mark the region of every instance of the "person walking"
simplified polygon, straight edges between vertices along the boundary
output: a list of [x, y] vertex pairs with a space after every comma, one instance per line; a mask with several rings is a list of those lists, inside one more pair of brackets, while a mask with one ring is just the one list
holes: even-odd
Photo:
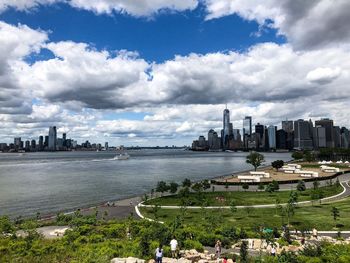
[[162, 245], [158, 245], [160, 246], [156, 249], [156, 263], [162, 263], [163, 252]]
[[173, 238], [170, 242], [170, 245], [172, 258], [177, 258], [177, 249], [178, 243], [176, 239], [175, 238], [174, 236]]
[[276, 255], [276, 250], [274, 246], [272, 246], [271, 251], [271, 256], [275, 257]]
[[217, 259], [219, 259], [221, 255], [222, 246], [220, 240], [217, 240], [216, 244], [215, 245], [215, 254]]

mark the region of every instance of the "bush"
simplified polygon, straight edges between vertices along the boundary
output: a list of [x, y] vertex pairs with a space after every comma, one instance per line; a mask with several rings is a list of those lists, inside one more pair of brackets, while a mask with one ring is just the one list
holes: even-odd
[[185, 250], [186, 249], [195, 249], [199, 252], [203, 252], [204, 250], [203, 246], [199, 241], [193, 240], [185, 240], [183, 244]]

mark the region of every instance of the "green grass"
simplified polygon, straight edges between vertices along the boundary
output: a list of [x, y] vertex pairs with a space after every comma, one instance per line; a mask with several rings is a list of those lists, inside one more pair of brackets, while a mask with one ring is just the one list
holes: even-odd
[[[228, 209], [186, 209], [184, 218], [185, 224], [198, 226], [207, 224], [208, 218], [217, 218], [217, 220], [223, 220], [223, 222], [231, 222], [234, 227], [253, 228], [257, 226], [274, 227], [281, 227], [283, 223], [286, 224], [287, 220], [286, 216], [282, 217], [280, 210], [273, 208], [267, 208], [251, 209], [248, 211], [244, 208], [233, 213]], [[315, 227], [319, 230], [338, 230], [335, 226], [336, 224], [340, 224], [344, 225], [339, 229], [350, 230], [350, 197], [341, 201], [323, 204], [315, 203], [315, 206], [302, 206], [296, 208], [295, 215], [290, 218], [290, 224], [292, 229], [296, 228], [297, 229], [305, 228], [310, 229]], [[172, 223], [175, 217], [181, 215], [181, 211], [178, 209], [160, 209], [158, 213], [158, 220]], [[332, 216], [331, 210], [333, 206], [338, 208], [340, 212], [340, 218], [335, 222]], [[154, 218], [154, 215], [151, 208], [141, 208], [141, 213], [147, 217]]]
[[[277, 197], [280, 201], [280, 203], [285, 203], [289, 200], [290, 191], [281, 191], [270, 193], [264, 191], [254, 192], [246, 191], [248, 192], [240, 191], [227, 192], [208, 192], [202, 193], [202, 196], [198, 196], [198, 194], [194, 193], [190, 193], [190, 196], [185, 200], [188, 200], [191, 206], [200, 206], [204, 203], [208, 206], [229, 206], [232, 200], [234, 200], [236, 206], [245, 205], [273, 204], [275, 204]], [[150, 200], [144, 203], [150, 205], [181, 205], [181, 199], [176, 195], [172, 195], [170, 196], [166, 196]], [[342, 192], [343, 188], [339, 185], [334, 185], [330, 186], [320, 187], [324, 193], [324, 197], [331, 196]], [[306, 189], [308, 190], [302, 192], [298, 192], [299, 196], [298, 201], [306, 201], [311, 200], [311, 189]]]

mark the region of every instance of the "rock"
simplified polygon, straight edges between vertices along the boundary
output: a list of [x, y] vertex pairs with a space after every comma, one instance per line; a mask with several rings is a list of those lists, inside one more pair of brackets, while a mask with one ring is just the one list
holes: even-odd
[[203, 259], [201, 259], [197, 262], [200, 263], [208, 263], [210, 261]]
[[111, 263], [145, 263], [145, 260], [131, 257], [127, 257], [129, 258], [115, 258], [111, 260]]

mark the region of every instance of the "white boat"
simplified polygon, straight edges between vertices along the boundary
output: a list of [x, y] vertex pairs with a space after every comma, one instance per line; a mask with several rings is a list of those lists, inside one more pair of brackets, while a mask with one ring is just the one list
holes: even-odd
[[122, 153], [118, 155], [117, 155], [112, 159], [116, 160], [125, 160], [129, 159], [130, 155], [126, 153]]

